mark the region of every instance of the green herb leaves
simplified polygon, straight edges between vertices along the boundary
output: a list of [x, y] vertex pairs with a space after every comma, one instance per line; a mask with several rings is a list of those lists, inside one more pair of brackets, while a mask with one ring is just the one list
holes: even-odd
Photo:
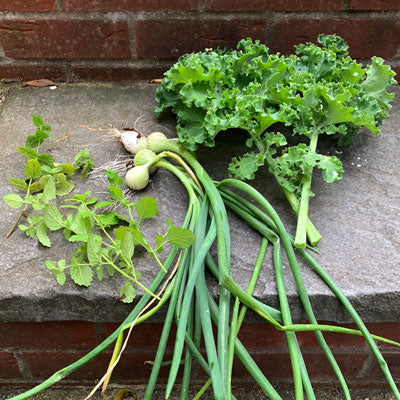
[[[62, 231], [64, 239], [76, 245], [75, 249], [69, 261], [64, 258], [56, 262], [47, 259], [46, 266], [50, 273], [54, 274], [58, 283], [63, 286], [69, 277], [77, 285], [89, 287], [96, 276], [99, 281], [103, 280], [105, 273], [112, 277], [117, 273], [125, 279], [120, 292], [121, 300], [127, 303], [132, 302], [136, 294], [136, 285], [156, 297], [140, 282], [141, 276], [133, 259], [137, 245], [143, 247], [149, 255], [162, 269], [166, 270], [158, 256], [167, 244], [182, 248], [186, 248], [194, 242], [194, 235], [189, 230], [177, 227], [168, 220], [166, 233], [156, 235], [154, 240], [149, 240], [141, 229], [142, 220], [158, 217], [159, 213], [156, 200], [151, 197], [143, 197], [135, 202], [124, 195], [124, 181], [113, 169], [105, 173], [109, 183], [107, 190], [111, 200], [99, 201], [90, 190], [63, 200], [61, 207], [57, 207], [55, 200], [62, 201], [58, 197], [68, 195], [74, 188], [73, 176], [77, 170], [82, 169], [81, 175], [86, 178], [93, 165], [90, 153], [86, 148], [75, 156], [73, 164], [56, 162], [50, 154], [39, 154], [40, 146], [49, 136], [50, 127], [44, 125], [41, 116], [33, 115], [33, 122], [38, 129], [35, 135], [29, 136], [25, 146], [18, 147], [17, 151], [27, 158], [24, 170], [25, 179], [15, 178], [8, 179], [11, 185], [25, 193], [24, 197], [15, 193], [6, 194], [3, 198], [8, 207], [22, 209], [15, 225], [30, 238], [36, 238], [41, 245], [50, 248], [56, 231]], [[26, 215], [29, 206], [33, 208], [33, 215]], [[26, 223], [18, 224], [22, 216], [26, 216]], [[120, 213], [116, 212], [118, 208], [124, 210]]]

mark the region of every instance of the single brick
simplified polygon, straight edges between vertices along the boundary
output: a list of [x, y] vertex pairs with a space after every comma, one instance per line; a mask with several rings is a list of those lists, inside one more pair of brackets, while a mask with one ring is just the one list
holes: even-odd
[[70, 58], [130, 58], [130, 53], [127, 21], [73, 20], [0, 20], [0, 43], [7, 57], [24, 59], [31, 58], [65, 59]]
[[369, 58], [373, 56], [380, 56], [386, 58], [392, 57], [396, 55], [400, 44], [400, 20], [370, 19], [294, 19], [287, 18], [276, 20], [273, 28], [272, 51], [279, 51], [286, 54], [294, 52], [293, 45], [310, 41], [315, 42], [318, 34], [322, 33], [329, 34], [336, 34], [343, 37], [349, 43], [350, 49], [350, 56], [358, 58]]
[[230, 48], [235, 47], [238, 41], [243, 38], [248, 37], [264, 41], [265, 37], [265, 21], [260, 19], [250, 20], [245, 19], [217, 20], [181, 20], [166, 19], [162, 20], [147, 20], [137, 21], [135, 25], [137, 49], [137, 54], [138, 58], [175, 58], [183, 54], [201, 50], [212, 47]]
[[[322, 351], [317, 353], [303, 353], [303, 357], [308, 371], [311, 378], [334, 378], [335, 376], [334, 372], [325, 355]], [[339, 354], [332, 352], [343, 374], [347, 378], [356, 378], [364, 365], [368, 358], [368, 354], [358, 354], [351, 351], [348, 353], [341, 353]]]
[[[271, 378], [292, 378], [292, 371], [291, 366], [290, 357], [288, 353], [284, 352], [285, 353], [258, 353], [252, 354], [250, 353], [252, 357], [266, 377]], [[233, 368], [233, 377], [240, 378], [245, 378], [250, 376], [249, 372], [246, 369], [239, 359], [235, 356]]]
[[0, 11], [6, 11], [27, 12], [48, 12], [54, 10], [54, 0], [5, 0], [0, 2]]
[[272, 327], [272, 325], [265, 323], [243, 323], [240, 329], [238, 336], [242, 343], [246, 348], [281, 348], [285, 340], [285, 334], [279, 331]]
[[44, 79], [42, 78], [50, 79], [54, 81], [66, 81], [66, 74], [65, 67], [61, 66], [55, 66], [51, 65], [47, 66], [37, 65], [22, 65], [6, 64], [4, 65], [0, 65], [0, 80], [27, 81], [37, 79]]
[[70, 321], [63, 321], [59, 322], [42, 322], [38, 323], [32, 322], [14, 322], [0, 323], [0, 343], [2, 347], [10, 347], [34, 349], [53, 349], [57, 348], [66, 349], [90, 349], [94, 347], [98, 344], [98, 339], [93, 324], [88, 322]]
[[18, 363], [15, 357], [12, 353], [3, 351], [4, 352], [0, 352], [0, 378], [7, 378], [20, 377], [21, 375], [19, 369]]
[[222, 11], [301, 11], [328, 11], [341, 10], [342, 6], [343, 0], [276, 0], [272, 1], [258, 0], [206, 0], [205, 10]]
[[[76, 353], [64, 352], [24, 352], [23, 357], [28, 364], [33, 377], [38, 378], [45, 378], [59, 370], [83, 357], [87, 353], [81, 352]], [[144, 383], [149, 378], [151, 371], [151, 365], [145, 361], [153, 361], [155, 357], [155, 351], [150, 352], [136, 352], [134, 353], [124, 352], [120, 360], [113, 373], [113, 380], [123, 379], [124, 380], [142, 380]], [[109, 364], [112, 352], [103, 352], [67, 377], [71, 379], [100, 379], [106, 371]], [[164, 377], [168, 376], [169, 367], [163, 367], [159, 376]], [[165, 356], [165, 360], [171, 360], [173, 355], [169, 353]]]
[[75, 82], [84, 81], [110, 81], [115, 82], [128, 81], [145, 80], [161, 78], [168, 67], [125, 67], [123, 66], [119, 67], [111, 66], [107, 67], [89, 66], [71, 66], [71, 81]]
[[351, 0], [350, 5], [350, 10], [400, 10], [400, 4], [399, 0]]
[[62, 9], [70, 11], [167, 11], [171, 10], [176, 11], [193, 11], [198, 9], [198, 0], [170, 0], [166, 1], [142, 0], [63, 0], [62, 5]]
[[[127, 347], [139, 349], [157, 349], [161, 335], [163, 327], [163, 323], [143, 323], [139, 325], [134, 327], [131, 334]], [[114, 331], [120, 325], [115, 323], [104, 323], [104, 330], [107, 336], [111, 335]], [[173, 348], [174, 342], [175, 342], [176, 328], [174, 323], [171, 327], [167, 346]]]

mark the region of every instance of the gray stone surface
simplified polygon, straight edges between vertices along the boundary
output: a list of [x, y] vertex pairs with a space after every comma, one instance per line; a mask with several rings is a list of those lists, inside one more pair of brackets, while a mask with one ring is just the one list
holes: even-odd
[[[400, 321], [400, 220], [399, 216], [400, 180], [398, 156], [400, 141], [398, 130], [400, 123], [400, 100], [398, 96], [389, 119], [384, 122], [379, 138], [366, 131], [359, 131], [354, 146], [343, 150], [339, 156], [343, 161], [345, 172], [343, 181], [327, 184], [315, 173], [312, 190], [317, 194], [311, 201], [310, 216], [324, 238], [318, 247], [322, 255], [316, 257], [351, 300], [366, 321]], [[33, 132], [31, 113], [39, 113], [52, 128], [56, 138], [66, 135], [77, 125], [105, 128], [113, 126], [132, 125], [141, 114], [137, 127], [145, 133], [157, 130], [174, 137], [174, 120], [169, 116], [157, 121], [153, 115], [155, 85], [136, 84], [132, 86], [61, 86], [56, 89], [10, 87], [0, 115], [0, 144], [2, 151], [0, 171], [0, 195], [14, 191], [5, 178], [21, 176], [24, 158], [16, 152], [15, 147], [24, 144], [26, 136]], [[58, 233], [52, 234], [53, 248], [47, 249], [17, 230], [8, 240], [4, 236], [18, 214], [1, 202], [0, 277], [0, 320], [14, 320], [31, 321], [80, 319], [98, 321], [121, 321], [131, 307], [118, 301], [119, 280], [108, 279], [89, 288], [80, 288], [69, 282], [61, 288], [43, 266], [46, 259], [56, 260], [71, 252], [71, 248]], [[151, 185], [139, 195], [152, 195], [158, 200], [161, 214], [160, 220], [147, 226], [150, 235], [156, 231], [167, 216], [177, 225], [182, 221], [186, 207], [186, 193], [177, 180], [166, 171], [158, 171], [153, 177]], [[235, 279], [244, 286], [247, 282], [257, 255], [260, 237], [231, 214], [232, 270]], [[79, 127], [70, 139], [55, 146], [51, 154], [66, 162], [84, 146], [90, 149], [97, 165], [114, 159], [120, 148], [119, 143], [102, 141], [101, 135]], [[214, 149], [199, 149], [198, 158], [213, 177], [219, 179], [226, 177], [226, 168], [231, 157], [242, 153], [245, 136], [235, 131], [220, 136]], [[343, 322], [349, 320], [333, 295], [306, 265], [302, 265], [305, 282], [318, 319]], [[276, 208], [290, 232], [294, 230], [294, 218], [279, 189], [268, 175], [261, 172], [254, 183], [267, 197]], [[270, 305], [278, 305], [269, 251], [255, 295]], [[293, 282], [287, 266], [287, 289], [295, 320], [303, 317]], [[139, 257], [138, 266], [143, 273], [144, 283], [149, 283], [158, 269], [150, 259]], [[104, 190], [99, 180], [78, 183], [77, 190], [83, 191], [89, 188], [96, 192]]]

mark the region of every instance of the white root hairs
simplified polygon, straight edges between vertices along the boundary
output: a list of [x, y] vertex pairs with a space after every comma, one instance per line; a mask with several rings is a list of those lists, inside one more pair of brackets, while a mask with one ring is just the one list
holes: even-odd
[[131, 155], [127, 156], [124, 151], [119, 151], [117, 154], [115, 159], [107, 162], [93, 169], [92, 170], [89, 177], [91, 179], [100, 179], [105, 182], [104, 174], [108, 169], [112, 169], [120, 175], [125, 175], [128, 168], [129, 163], [133, 161], [133, 156]]

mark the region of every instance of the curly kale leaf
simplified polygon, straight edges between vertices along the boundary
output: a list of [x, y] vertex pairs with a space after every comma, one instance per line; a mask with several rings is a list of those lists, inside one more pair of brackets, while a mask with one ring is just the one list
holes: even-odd
[[[157, 115], [170, 108], [177, 115], [177, 131], [180, 143], [193, 151], [200, 145], [214, 146], [216, 134], [232, 128], [239, 128], [247, 131], [256, 150], [233, 160], [229, 172], [240, 179], [250, 179], [262, 164], [267, 164], [282, 185], [296, 191], [293, 187], [301, 182], [302, 173], [310, 168], [325, 165], [325, 161], [308, 152], [306, 157], [303, 148], [287, 149], [277, 155], [268, 153], [274, 147], [265, 143], [265, 132], [279, 123], [285, 124], [293, 133], [303, 135], [311, 139], [312, 135], [327, 134], [338, 134], [338, 145], [346, 145], [351, 143], [358, 127], [365, 127], [376, 135], [383, 119], [387, 118], [393, 94], [387, 92], [387, 88], [394, 83], [394, 72], [379, 58], [373, 57], [370, 65], [364, 67], [349, 56], [347, 42], [335, 35], [320, 35], [316, 44], [308, 43], [296, 46], [296, 53], [287, 57], [270, 53], [266, 46], [248, 39], [240, 41], [235, 50], [215, 50], [207, 49], [203, 52], [185, 55], [167, 72], [157, 93], [157, 100], [160, 104], [156, 109]], [[288, 175], [287, 170], [289, 163], [295, 171]], [[297, 161], [288, 163], [295, 155], [300, 157]], [[324, 170], [325, 178], [332, 175]], [[338, 166], [335, 171], [341, 176]], [[283, 177], [289, 181], [284, 183]]]

